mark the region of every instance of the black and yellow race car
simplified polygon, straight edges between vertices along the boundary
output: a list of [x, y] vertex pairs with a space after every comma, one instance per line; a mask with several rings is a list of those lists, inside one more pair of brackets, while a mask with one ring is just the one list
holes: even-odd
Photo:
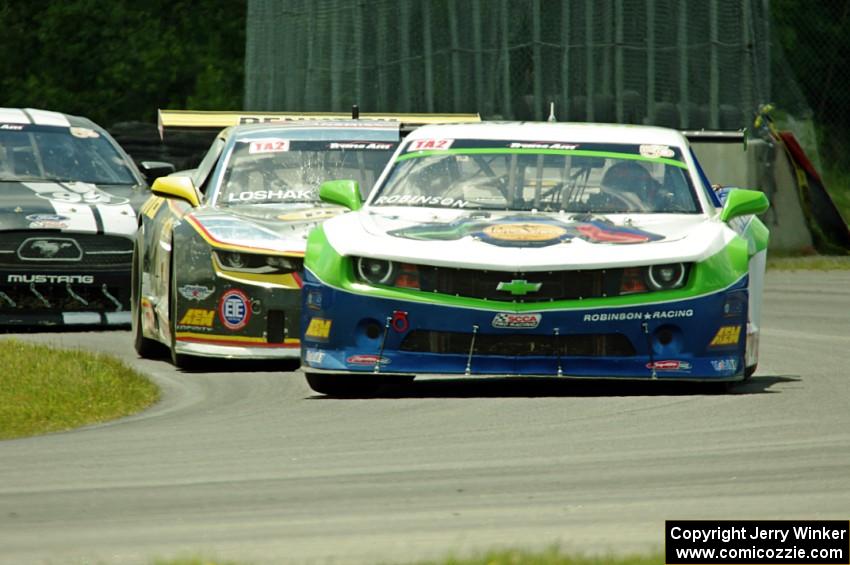
[[407, 127], [416, 122], [478, 119], [477, 116], [448, 117], [422, 116], [367, 116], [357, 119], [335, 114], [252, 114], [160, 111], [160, 129], [166, 136], [169, 129], [216, 128], [220, 130], [198, 168], [158, 179], [152, 187], [154, 195], [142, 208], [134, 250], [132, 293], [134, 342], [137, 352], [144, 357], [156, 355], [159, 344], [169, 347], [173, 363], [183, 367], [199, 357], [262, 359], [300, 358], [299, 322], [301, 278], [307, 233], [321, 221], [345, 211], [343, 207], [322, 203], [318, 196], [318, 185], [329, 179], [357, 179], [365, 195], [381, 174]]

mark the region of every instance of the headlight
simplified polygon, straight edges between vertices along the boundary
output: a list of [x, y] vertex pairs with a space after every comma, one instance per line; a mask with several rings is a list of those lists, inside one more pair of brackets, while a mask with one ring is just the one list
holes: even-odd
[[682, 263], [674, 263], [676, 264], [653, 265], [648, 268], [647, 273], [647, 278], [650, 288], [654, 290], [668, 290], [682, 287], [684, 285], [686, 273], [686, 266]]
[[302, 267], [302, 258], [237, 252], [218, 250], [214, 250], [218, 262], [224, 269], [243, 272], [261, 274], [285, 274], [300, 271]]
[[386, 260], [361, 257], [357, 259], [356, 264], [357, 270], [359, 277], [367, 282], [374, 284], [389, 284], [392, 282], [395, 269], [393, 263]]

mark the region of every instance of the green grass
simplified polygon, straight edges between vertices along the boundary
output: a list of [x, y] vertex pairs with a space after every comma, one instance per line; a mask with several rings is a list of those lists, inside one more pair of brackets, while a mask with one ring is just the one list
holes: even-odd
[[[449, 557], [435, 561], [419, 562], [415, 565], [664, 565], [664, 557], [660, 554], [616, 557], [610, 556], [591, 557], [568, 555], [556, 548], [552, 548], [541, 552], [537, 552], [521, 550], [496, 550], [469, 557]], [[218, 561], [200, 558], [191, 558], [187, 559], [163, 560], [155, 560], [152, 565], [249, 565], [248, 562]]]
[[13, 339], [2, 339], [0, 346], [0, 440], [65, 430], [114, 419], [140, 411], [159, 399], [159, 389], [145, 377], [110, 356], [79, 351], [66, 351], [35, 344], [29, 344]]
[[850, 256], [810, 255], [788, 256], [772, 256], [768, 251], [767, 270], [814, 270], [819, 271], [850, 270]]

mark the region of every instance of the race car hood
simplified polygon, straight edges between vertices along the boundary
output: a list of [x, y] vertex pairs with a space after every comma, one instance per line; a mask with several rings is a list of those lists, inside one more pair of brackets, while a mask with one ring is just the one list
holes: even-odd
[[339, 217], [325, 224], [328, 241], [342, 255], [373, 257], [415, 263], [464, 268], [543, 270], [568, 267], [576, 269], [643, 265], [674, 261], [696, 261], [716, 253], [734, 237], [734, 232], [714, 217], [696, 214], [645, 214], [587, 215], [556, 213], [488, 212], [397, 207], [367, 207], [358, 212]]
[[192, 216], [197, 226], [209, 235], [213, 245], [219, 243], [252, 249], [300, 253], [304, 252], [309, 231], [325, 220], [335, 216], [344, 211], [342, 207], [320, 203], [315, 204], [268, 204], [202, 208], [194, 212]]
[[1, 181], [0, 186], [0, 230], [58, 230], [71, 233], [101, 233], [132, 237], [137, 227], [136, 217], [139, 209], [149, 195], [148, 191], [138, 185], [101, 185], [79, 182], [33, 182]]

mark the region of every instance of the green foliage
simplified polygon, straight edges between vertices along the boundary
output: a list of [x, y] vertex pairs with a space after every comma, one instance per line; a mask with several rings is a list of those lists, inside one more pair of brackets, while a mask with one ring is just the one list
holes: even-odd
[[0, 98], [6, 107], [36, 107], [84, 115], [106, 126], [119, 121], [155, 121], [157, 108], [206, 109], [241, 109], [245, 34], [246, 0], [151, 0], [147, 2], [116, 0], [106, 6], [98, 0], [65, 0], [45, 2], [7, 2], [0, 4], [0, 16], [4, 29], [0, 39]]
[[59, 351], [45, 346], [0, 339], [0, 366], [4, 367], [0, 375], [0, 439], [4, 439], [64, 430], [88, 424], [105, 421], [130, 414], [149, 406], [159, 398], [158, 389], [151, 382], [116, 359], [105, 355], [74, 351]]

